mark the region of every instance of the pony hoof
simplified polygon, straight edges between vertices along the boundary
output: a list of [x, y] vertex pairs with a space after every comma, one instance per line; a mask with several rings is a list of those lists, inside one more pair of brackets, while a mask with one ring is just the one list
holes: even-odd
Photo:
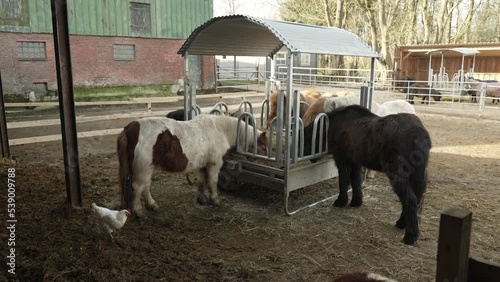
[[353, 198], [351, 201], [350, 206], [353, 207], [359, 207], [361, 206], [363, 201], [362, 200], [361, 198]]
[[136, 217], [140, 219], [144, 219], [146, 216], [145, 217], [145, 213], [142, 209], [140, 210], [135, 210], [134, 213]]
[[417, 241], [418, 237], [419, 236], [411, 235], [405, 235], [403, 239], [404, 244], [408, 245], [412, 245]]
[[156, 204], [152, 204], [147, 206], [146, 207], [150, 210], [155, 212], [159, 212], [159, 206]]
[[207, 197], [205, 196], [207, 195], [199, 195], [197, 198], [197, 200], [198, 204], [203, 205], [208, 205], [209, 203], [209, 201]]
[[216, 199], [211, 199], [211, 201], [212, 205], [217, 206], [221, 206], [221, 202], [219, 198], [214, 198]]
[[345, 199], [340, 199], [340, 198], [336, 200], [333, 205], [337, 207], [345, 207], [347, 203], [348, 199], [347, 198]]
[[404, 229], [406, 225], [406, 223], [404, 221], [400, 220], [398, 220], [395, 225], [395, 227], [397, 227], [399, 229]]

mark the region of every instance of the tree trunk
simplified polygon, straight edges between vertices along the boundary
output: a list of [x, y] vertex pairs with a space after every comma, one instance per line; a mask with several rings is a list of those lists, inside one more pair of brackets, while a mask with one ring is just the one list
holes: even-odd
[[331, 15], [330, 12], [329, 8], [329, 4], [328, 0], [322, 0], [325, 14], [325, 19], [328, 27], [331, 27], [332, 25]]
[[423, 32], [424, 32], [423, 37], [423, 44], [427, 43], [427, 44], [431, 42], [430, 37], [431, 39], [432, 25], [433, 17], [433, 13], [432, 8], [429, 12], [429, 0], [422, 0], [421, 5], [422, 12]]
[[437, 19], [437, 26], [436, 26], [434, 42], [435, 44], [440, 43], [442, 42], [442, 38], [443, 36], [442, 32], [444, 29], [445, 16], [447, 12], [447, 8], [448, 2], [450, 0], [441, 0], [441, 3]]
[[344, 5], [344, 1], [342, 0], [337, 0], [336, 6], [335, 25], [333, 25], [339, 28], [344, 28], [345, 16]]
[[469, 42], [471, 30], [472, 19], [474, 18], [475, 10], [475, 0], [470, 0], [470, 4], [468, 12], [466, 17], [463, 21], [458, 27], [457, 33], [455, 37], [454, 43], [459, 43], [463, 42], [464, 43]]

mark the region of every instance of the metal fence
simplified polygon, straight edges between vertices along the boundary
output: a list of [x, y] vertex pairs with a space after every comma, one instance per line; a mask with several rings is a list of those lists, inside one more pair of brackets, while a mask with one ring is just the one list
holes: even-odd
[[216, 61], [216, 81], [215, 85], [216, 91], [223, 89], [235, 88], [240, 89], [263, 91], [263, 86], [264, 86], [266, 77], [267, 77], [265, 64], [262, 64], [257, 61], [253, 63], [233, 61], [226, 61], [218, 59]]
[[[392, 71], [380, 71], [376, 71], [374, 86], [375, 90], [374, 100], [380, 103], [388, 100], [403, 99], [413, 103], [415, 107], [448, 111], [483, 113], [485, 109], [500, 109], [500, 83], [493, 80], [485, 81], [472, 80], [462, 77], [455, 76], [449, 81], [444, 79], [437, 81], [394, 80]], [[323, 92], [333, 92], [341, 90], [347, 90], [355, 94], [359, 93], [361, 86], [366, 84], [369, 79], [369, 69], [336, 69], [314, 68], [297, 68], [298, 72], [293, 73], [293, 84], [299, 88], [311, 88]], [[286, 68], [279, 67], [276, 77], [279, 82], [284, 82], [287, 78]]]

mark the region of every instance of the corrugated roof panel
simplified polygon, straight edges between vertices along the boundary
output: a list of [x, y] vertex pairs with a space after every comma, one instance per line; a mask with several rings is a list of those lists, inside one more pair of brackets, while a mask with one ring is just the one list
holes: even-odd
[[251, 56], [265, 56], [272, 55], [284, 45], [293, 52], [368, 57], [379, 58], [379, 54], [370, 46], [353, 33], [340, 29], [264, 19], [240, 15], [213, 18], [193, 31], [181, 48], [178, 53], [184, 55], [187, 50], [189, 54], [202, 55], [228, 55]]
[[478, 50], [470, 48], [466, 48], [461, 47], [457, 48], [453, 48], [439, 49], [426, 52], [426, 54], [442, 53], [451, 52], [456, 52], [465, 56], [478, 54], [480, 53]]

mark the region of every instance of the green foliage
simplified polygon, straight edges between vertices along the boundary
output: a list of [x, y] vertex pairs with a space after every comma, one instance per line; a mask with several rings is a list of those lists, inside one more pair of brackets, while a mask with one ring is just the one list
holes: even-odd
[[162, 84], [160, 85], [129, 86], [92, 87], [75, 87], [74, 90], [75, 101], [119, 101], [137, 97], [163, 97], [174, 96], [177, 94], [170, 91], [171, 85]]

